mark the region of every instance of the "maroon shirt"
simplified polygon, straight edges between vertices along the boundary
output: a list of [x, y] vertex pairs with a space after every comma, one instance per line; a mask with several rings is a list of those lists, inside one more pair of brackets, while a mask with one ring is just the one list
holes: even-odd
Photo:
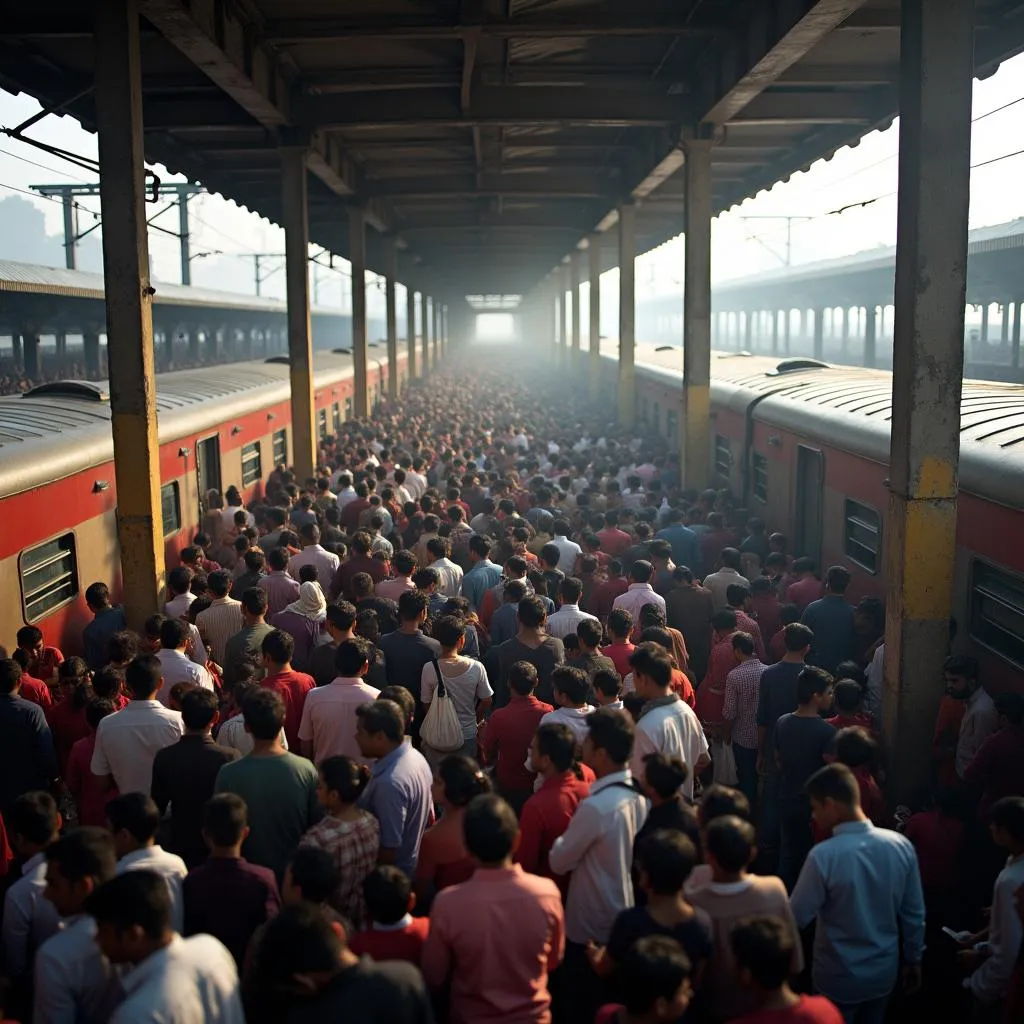
[[981, 791], [981, 800], [978, 813], [981, 820], [987, 823], [990, 809], [995, 802], [1005, 796], [1024, 796], [1024, 726], [1007, 724], [987, 739], [965, 770], [964, 779], [968, 786]]
[[482, 747], [486, 760], [497, 765], [496, 773], [499, 789], [506, 791], [531, 791], [535, 776], [524, 768], [526, 756], [543, 715], [553, 710], [552, 706], [542, 702], [532, 695], [525, 697], [512, 693], [510, 703], [492, 714], [485, 728], [482, 743]]
[[607, 527], [597, 532], [596, 536], [600, 542], [602, 550], [612, 557], [620, 557], [633, 543], [630, 534], [617, 528]]
[[351, 534], [357, 531], [359, 527], [359, 518], [361, 513], [370, 507], [370, 503], [368, 499], [364, 498], [356, 498], [348, 503], [344, 508], [341, 513], [340, 519], [342, 528], [348, 533]]
[[758, 623], [763, 641], [770, 642], [781, 627], [781, 618], [780, 605], [774, 594], [755, 594], [750, 597], [751, 610]]
[[293, 752], [301, 749], [298, 732], [306, 697], [309, 692], [317, 686], [312, 676], [290, 669], [266, 677], [260, 682], [262, 687], [277, 692], [282, 698], [285, 704], [285, 714], [284, 729], [289, 748]]
[[823, 583], [812, 576], [808, 576], [789, 585], [786, 591], [786, 602], [795, 604], [802, 613], [810, 603], [821, 598], [823, 593]]
[[347, 600], [354, 600], [354, 595], [351, 588], [352, 579], [359, 573], [367, 573], [373, 580], [374, 584], [380, 582], [388, 577], [388, 568], [386, 563], [365, 555], [356, 554], [349, 560], [341, 564], [335, 573], [330, 586], [330, 599], [334, 600], [343, 595]]
[[626, 592], [629, 586], [629, 580], [623, 576], [612, 578], [595, 586], [590, 596], [589, 603], [589, 611], [604, 623], [606, 623], [616, 597]]
[[546, 779], [538, 791], [526, 801], [521, 817], [520, 844], [517, 853], [517, 860], [527, 872], [554, 879], [559, 885], [565, 898], [568, 876], [556, 876], [549, 867], [549, 853], [554, 843], [566, 830], [572, 817], [581, 801], [589, 795], [591, 780], [579, 779], [570, 771], [562, 775]]

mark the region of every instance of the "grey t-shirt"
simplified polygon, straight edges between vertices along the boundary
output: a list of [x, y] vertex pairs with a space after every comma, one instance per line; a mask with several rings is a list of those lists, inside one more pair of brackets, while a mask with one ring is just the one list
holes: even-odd
[[834, 742], [835, 728], [819, 716], [805, 717], [790, 712], [779, 718], [775, 730], [775, 746], [780, 762], [780, 801], [796, 801], [805, 799], [804, 786], [811, 775], [824, 766], [824, 757]]

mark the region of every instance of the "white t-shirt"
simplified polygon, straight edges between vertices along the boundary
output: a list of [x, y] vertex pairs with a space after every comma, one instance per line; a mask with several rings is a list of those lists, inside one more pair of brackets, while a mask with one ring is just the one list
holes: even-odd
[[643, 779], [644, 757], [650, 753], [656, 752], [681, 759], [689, 769], [689, 776], [682, 789], [684, 796], [693, 799], [694, 767], [702, 756], [708, 753], [709, 747], [699, 720], [694, 712], [684, 701], [678, 699], [671, 703], [658, 706], [642, 715], [636, 725], [631, 769], [635, 777]]
[[[464, 740], [474, 739], [477, 734], [477, 703], [494, 695], [482, 662], [460, 657], [458, 662], [439, 661], [447, 693], [452, 701], [462, 727]], [[426, 706], [432, 701], [438, 685], [437, 675], [432, 661], [422, 666], [420, 699]], [[463, 670], [450, 675], [446, 670], [458, 666]]]

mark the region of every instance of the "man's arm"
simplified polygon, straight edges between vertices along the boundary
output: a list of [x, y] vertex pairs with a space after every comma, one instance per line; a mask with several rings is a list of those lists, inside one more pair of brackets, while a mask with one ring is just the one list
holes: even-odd
[[549, 853], [549, 867], [555, 874], [565, 874], [578, 866], [592, 845], [601, 838], [601, 819], [598, 811], [584, 802], [580, 804], [567, 829], [554, 843]]
[[452, 970], [453, 959], [451, 947], [446, 937], [446, 925], [444, 912], [438, 913], [436, 902], [431, 916], [430, 927], [421, 956], [421, 970], [428, 987], [434, 990], [440, 990], [447, 984]]
[[826, 884], [813, 853], [805, 862], [790, 898], [790, 906], [798, 928], [802, 930], [815, 920], [827, 897]]
[[904, 963], [911, 965], [919, 965], [922, 961], [925, 942], [925, 907], [919, 869], [916, 854], [908, 850], [909, 859], [911, 863], [898, 913], [901, 929]]

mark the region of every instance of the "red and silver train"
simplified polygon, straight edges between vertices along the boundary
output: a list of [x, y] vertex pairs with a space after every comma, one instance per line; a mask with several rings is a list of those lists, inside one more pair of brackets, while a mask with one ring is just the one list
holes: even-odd
[[[792, 538], [792, 551], [814, 557], [820, 565], [844, 564], [854, 576], [851, 597], [884, 596], [882, 523], [887, 503], [891, 376], [885, 372], [731, 353], [715, 354], [712, 372], [714, 482], [731, 488], [749, 510]], [[108, 405], [103, 388], [92, 385], [46, 385], [22, 397], [0, 398], [0, 494], [4, 526], [0, 549], [1, 638], [10, 642], [21, 623], [39, 624], [48, 642], [73, 648], [88, 617], [83, 590], [93, 580], [118, 581], [118, 557], [114, 513], [116, 502]], [[986, 679], [996, 687], [1024, 687], [1024, 418], [1024, 386], [969, 381], [964, 385], [955, 602], [959, 647], [979, 656]], [[209, 488], [236, 482], [247, 500], [256, 494], [272, 465], [291, 457], [288, 367], [281, 359], [162, 374], [157, 380], [163, 520], [169, 565], [198, 527], [201, 495]], [[680, 402], [681, 351], [640, 347], [637, 353], [637, 408], [642, 419], [668, 439], [677, 437]], [[353, 369], [349, 354], [321, 352], [315, 356], [315, 391], [319, 430], [327, 435], [349, 416]], [[370, 362], [370, 389], [382, 394], [389, 370], [385, 360]], [[612, 349], [603, 356], [606, 388], [615, 389], [618, 357]]]
[[[12, 646], [17, 628], [26, 623], [40, 626], [47, 642], [72, 652], [78, 649], [81, 630], [91, 618], [83, 594], [91, 581], [107, 581], [118, 592], [120, 572], [115, 513], [117, 503], [109, 406], [105, 384], [57, 382], [39, 386], [24, 395], [0, 398], [0, 587], [0, 641]], [[191, 542], [201, 519], [200, 496], [234, 483], [247, 501], [257, 495], [272, 467], [292, 458], [289, 369], [285, 357], [160, 374], [157, 389], [163, 534], [168, 564], [175, 565], [180, 549]], [[320, 436], [335, 432], [351, 414], [353, 394], [353, 362], [347, 350], [314, 354], [315, 405]], [[371, 396], [384, 394], [390, 370], [386, 359], [371, 353], [368, 369]], [[401, 380], [407, 363], [403, 354], [396, 369]]]

